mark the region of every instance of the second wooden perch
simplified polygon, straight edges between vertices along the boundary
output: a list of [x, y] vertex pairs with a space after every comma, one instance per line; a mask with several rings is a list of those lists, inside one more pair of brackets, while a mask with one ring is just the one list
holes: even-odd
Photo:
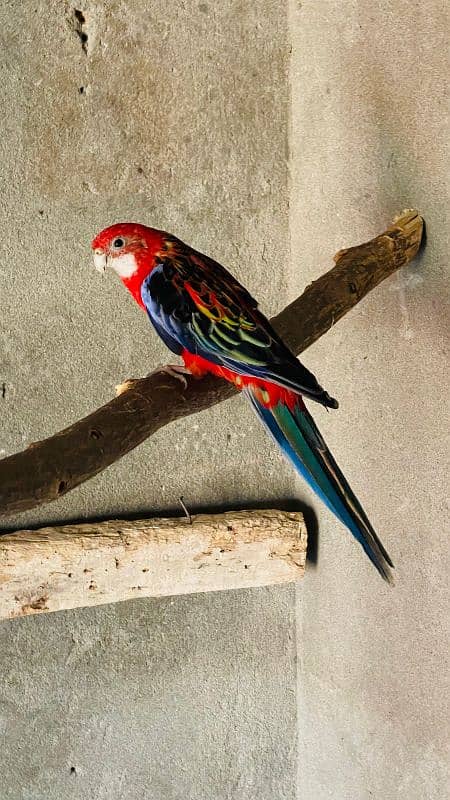
[[46, 528], [36, 531], [23, 530], [0, 538], [0, 620], [21, 616], [86, 606], [91, 606], [137, 598], [254, 587], [295, 581], [303, 576], [306, 556], [306, 530], [301, 513], [266, 510], [233, 512], [195, 516], [190, 523], [187, 518], [129, 521], [121, 520]]
[[[123, 456], [163, 426], [177, 419], [200, 411], [233, 395], [235, 391], [228, 383], [212, 377], [199, 380], [189, 379], [185, 391], [177, 380], [158, 370], [150, 376], [135, 382], [131, 388], [88, 416], [48, 439], [35, 443], [25, 450], [0, 461], [0, 516], [5, 516], [53, 501], [87, 480]], [[299, 354], [326, 332], [371, 290], [400, 267], [408, 263], [417, 253], [422, 239], [423, 221], [416, 211], [406, 211], [383, 233], [367, 243], [341, 251], [335, 256], [336, 266], [308, 287], [302, 295], [271, 321], [293, 353]]]

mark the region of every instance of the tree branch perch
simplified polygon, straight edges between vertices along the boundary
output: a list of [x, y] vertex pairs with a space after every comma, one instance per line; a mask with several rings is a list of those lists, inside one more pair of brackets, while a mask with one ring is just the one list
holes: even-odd
[[[31, 445], [25, 450], [0, 461], [0, 517], [30, 509], [57, 499], [112, 464], [166, 424], [207, 408], [232, 396], [236, 392], [231, 385], [211, 376], [201, 380], [189, 379], [185, 390], [179, 382], [160, 370], [138, 380], [126, 391], [86, 417], [51, 437]], [[341, 251], [335, 257], [335, 266], [308, 287], [300, 297], [272, 319], [272, 324], [293, 352], [299, 354], [326, 332], [371, 290], [400, 267], [412, 260], [419, 250], [423, 231], [423, 221], [416, 210], [408, 210], [396, 219], [386, 231], [367, 243]]]

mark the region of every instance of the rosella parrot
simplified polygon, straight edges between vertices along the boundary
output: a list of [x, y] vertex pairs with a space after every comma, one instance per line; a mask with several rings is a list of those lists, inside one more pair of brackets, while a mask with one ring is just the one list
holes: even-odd
[[94, 263], [99, 272], [111, 267], [147, 314], [156, 331], [171, 351], [182, 357], [185, 366], [179, 368], [199, 377], [209, 372], [232, 382], [248, 399], [262, 422], [294, 466], [329, 508], [351, 532], [385, 580], [391, 581], [392, 561], [328, 448], [304, 402], [303, 396], [332, 409], [339, 405], [320, 385], [314, 376], [290, 351], [271, 326], [248, 291], [221, 265], [168, 233], [133, 223], [118, 223], [102, 231], [93, 239]]

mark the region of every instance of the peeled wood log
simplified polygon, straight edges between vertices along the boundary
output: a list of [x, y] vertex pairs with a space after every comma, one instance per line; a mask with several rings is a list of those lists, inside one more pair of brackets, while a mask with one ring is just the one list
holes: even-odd
[[0, 619], [86, 606], [98, 605], [141, 597], [154, 597], [260, 586], [296, 581], [304, 575], [307, 537], [302, 513], [265, 510], [194, 516], [190, 522], [187, 518], [116, 521], [46, 528], [36, 531], [23, 530], [0, 538]]
[[[128, 390], [88, 416], [48, 439], [32, 444], [25, 450], [0, 461], [0, 518], [55, 500], [109, 466], [163, 426], [177, 419], [200, 411], [232, 396], [236, 392], [231, 385], [211, 376], [201, 380], [189, 379], [185, 390], [179, 381], [161, 371], [157, 371], [148, 377], [135, 381]], [[407, 264], [418, 252], [422, 238], [423, 222], [417, 211], [409, 210], [398, 217], [387, 231], [367, 243], [341, 251], [335, 257], [336, 266], [306, 288], [303, 294], [272, 320], [273, 325], [294, 353], [299, 354], [325, 333], [372, 289], [401, 266]]]

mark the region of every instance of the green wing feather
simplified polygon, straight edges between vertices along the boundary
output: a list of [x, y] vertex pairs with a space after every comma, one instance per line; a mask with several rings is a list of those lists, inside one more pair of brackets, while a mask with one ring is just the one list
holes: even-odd
[[258, 309], [257, 303], [245, 288], [226, 270], [218, 263], [194, 250], [177, 239], [167, 238], [160, 254], [162, 273], [166, 281], [166, 287], [158, 285], [158, 300], [161, 309], [158, 324], [163, 317], [165, 326], [170, 328], [170, 336], [175, 331], [182, 346], [191, 352], [242, 375], [252, 376], [272, 382], [307, 396], [325, 405], [337, 408], [337, 403], [327, 395], [314, 376], [295, 357], [284, 344], [267, 319]]

